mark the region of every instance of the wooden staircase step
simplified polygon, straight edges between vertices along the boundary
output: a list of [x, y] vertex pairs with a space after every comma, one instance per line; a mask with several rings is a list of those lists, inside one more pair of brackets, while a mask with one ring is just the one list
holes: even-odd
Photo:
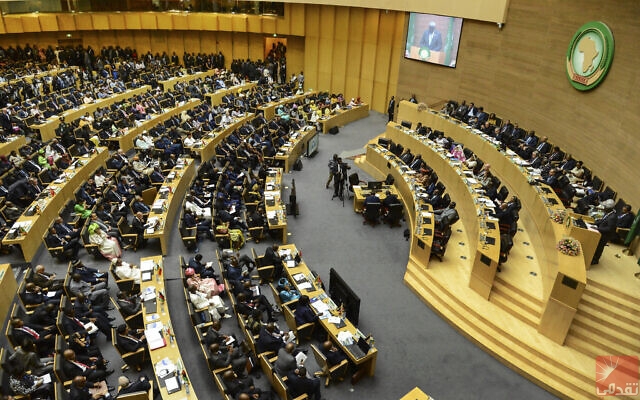
[[627, 302], [632, 305], [636, 305], [640, 303], [640, 296], [633, 296], [619, 290], [613, 287], [603, 284], [591, 279], [587, 279], [587, 288], [596, 288], [600, 290], [605, 291], [610, 294], [615, 295], [615, 297], [623, 299]]
[[632, 318], [627, 314], [616, 309], [607, 303], [603, 303], [597, 298], [583, 295], [578, 308], [578, 311], [582, 310], [587, 313], [600, 317], [605, 316], [609, 319], [613, 320], [617, 324], [622, 324], [628, 327], [637, 325], [637, 318]]
[[490, 295], [490, 301], [498, 306], [505, 311], [509, 313], [516, 318], [527, 324], [533, 328], [537, 328], [540, 318], [540, 313], [525, 307], [510, 295], [512, 295], [511, 293], [507, 293], [501, 288], [494, 286]]
[[492, 290], [492, 294], [495, 292], [501, 294], [517, 304], [518, 307], [523, 309], [534, 316], [539, 319], [542, 313], [543, 307], [542, 302], [537, 301], [529, 296], [522, 296], [520, 290], [514, 290], [514, 286], [507, 284], [506, 286], [503, 282], [495, 281]]
[[602, 313], [597, 310], [593, 310], [580, 304], [574, 320], [581, 321], [585, 324], [609, 332], [615, 336], [619, 336], [622, 338], [627, 338], [632, 343], [636, 342], [640, 343], [640, 328], [639, 324], [626, 321], [619, 320], [605, 313]]
[[527, 299], [525, 300], [530, 303], [534, 306], [534, 309], [541, 310], [544, 308], [544, 302], [541, 300], [532, 296], [532, 295], [508, 282], [503, 279], [497, 274], [494, 280], [494, 287], [499, 286], [503, 286], [509, 289], [509, 290], [517, 293], [521, 299]]
[[[553, 358], [553, 352], [545, 354], [524, 342], [520, 335], [494, 322], [465, 304], [458, 294], [448, 290], [435, 279], [431, 279], [426, 271], [409, 262], [405, 276], [405, 282], [423, 301], [465, 335], [509, 366], [540, 385], [563, 397], [578, 399], [595, 398], [594, 377], [590, 365], [590, 360], [577, 355], [579, 362]], [[508, 319], [510, 323], [522, 323], [505, 311], [502, 320]], [[531, 331], [537, 334], [533, 328], [526, 326]]]
[[621, 335], [617, 335], [600, 327], [595, 327], [584, 323], [584, 321], [574, 319], [573, 323], [569, 332], [569, 335], [573, 335], [578, 337], [594, 346], [603, 348], [601, 349], [615, 352], [610, 354], [617, 354], [619, 355], [640, 353], [640, 345], [638, 345], [637, 341], [629, 340], [630, 338]]
[[640, 299], [633, 301], [630, 300], [625, 297], [620, 297], [615, 294], [615, 292], [609, 292], [607, 288], [600, 285], [591, 285], [587, 284], [583, 293], [582, 300], [587, 300], [605, 307], [609, 308], [617, 314], [636, 321], [640, 318], [640, 307], [637, 305], [640, 304]]
[[636, 337], [630, 337], [619, 333], [615, 329], [604, 326], [594, 326], [579, 319], [574, 319], [573, 323], [571, 327], [575, 327], [576, 331], [580, 331], [585, 335], [589, 333], [588, 339], [594, 343], [610, 343], [610, 347], [618, 347], [622, 351], [628, 353], [640, 353], [640, 339]]

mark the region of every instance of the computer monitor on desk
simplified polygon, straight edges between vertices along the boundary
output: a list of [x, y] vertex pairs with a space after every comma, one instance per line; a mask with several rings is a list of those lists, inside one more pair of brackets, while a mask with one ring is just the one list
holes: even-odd
[[367, 189], [370, 190], [374, 191], [377, 190], [381, 190], [382, 188], [383, 182], [381, 181], [369, 181], [367, 185]]
[[346, 313], [347, 319], [357, 327], [359, 320], [359, 313], [360, 299], [334, 269], [330, 268], [329, 292], [331, 298], [338, 306], [342, 305]]

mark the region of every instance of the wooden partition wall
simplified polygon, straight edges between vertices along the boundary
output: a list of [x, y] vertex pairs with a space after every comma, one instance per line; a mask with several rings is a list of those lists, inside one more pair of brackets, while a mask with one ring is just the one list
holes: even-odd
[[[637, 174], [634, 165], [638, 159], [637, 150], [640, 146], [640, 138], [636, 133], [640, 120], [640, 97], [636, 93], [640, 84], [640, 71], [637, 67], [637, 55], [640, 49], [640, 25], [636, 22], [640, 12], [640, 3], [633, 0], [622, 0], [605, 4], [595, 0], [572, 2], [561, 1], [541, 2], [533, 0], [510, 0], [508, 21], [500, 31], [495, 24], [464, 20], [457, 67], [453, 69], [404, 59], [401, 55], [397, 95], [401, 98], [408, 98], [411, 93], [416, 93], [418, 100], [430, 104], [443, 100], [451, 99], [472, 101], [490, 111], [519, 124], [523, 128], [535, 130], [538, 136], [547, 135], [550, 141], [581, 160], [618, 193], [621, 198], [637, 207], [640, 206], [640, 186], [636, 184]], [[580, 92], [572, 88], [566, 77], [565, 66], [565, 55], [573, 34], [587, 21], [603, 21], [611, 28], [615, 41], [615, 54], [611, 70], [600, 86], [588, 92]]]
[[361, 96], [362, 100], [370, 102], [371, 108], [377, 111], [385, 112], [388, 99], [395, 92], [399, 65], [399, 59], [396, 55], [402, 52], [404, 42], [402, 36], [406, 13], [371, 9], [310, 5], [306, 7], [305, 38], [305, 78], [306, 86], [321, 90], [329, 89], [335, 93], [342, 93], [348, 98]]

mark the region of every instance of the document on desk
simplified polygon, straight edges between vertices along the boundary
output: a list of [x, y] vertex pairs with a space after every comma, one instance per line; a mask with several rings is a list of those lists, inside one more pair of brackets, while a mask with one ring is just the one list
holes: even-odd
[[161, 330], [155, 329], [145, 329], [145, 336], [150, 350], [157, 349], [166, 346], [166, 340], [162, 335]]
[[319, 300], [318, 301], [312, 302], [311, 305], [317, 313], [321, 314], [329, 311], [329, 306], [325, 303]]
[[156, 298], [156, 288], [153, 286], [149, 287], [147, 287], [141, 295], [142, 300], [144, 301], [148, 301]]
[[299, 284], [298, 287], [299, 290], [313, 290], [313, 286], [307, 281], [304, 282]]
[[153, 260], [148, 259], [143, 261], [142, 261], [140, 265], [140, 270], [143, 272], [147, 271], [151, 271], [154, 269], [155, 265]]

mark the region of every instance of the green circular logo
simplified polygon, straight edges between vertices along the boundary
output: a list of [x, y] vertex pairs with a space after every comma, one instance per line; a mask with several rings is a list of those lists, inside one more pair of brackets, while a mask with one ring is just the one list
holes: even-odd
[[612, 33], [608, 26], [602, 22], [598, 21], [594, 21], [584, 24], [574, 35], [569, 46], [566, 57], [566, 66], [567, 76], [572, 86], [577, 89], [583, 91], [589, 90], [595, 88], [605, 77], [612, 63], [614, 51], [614, 41]]

